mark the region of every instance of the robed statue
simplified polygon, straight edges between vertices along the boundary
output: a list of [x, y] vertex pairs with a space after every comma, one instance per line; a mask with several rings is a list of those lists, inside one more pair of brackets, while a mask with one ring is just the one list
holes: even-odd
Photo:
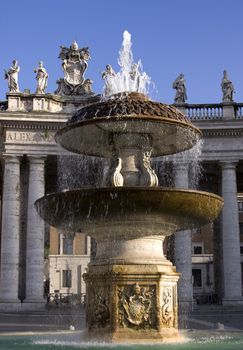
[[225, 102], [233, 102], [234, 87], [232, 82], [229, 80], [227, 71], [225, 69], [223, 72], [223, 76], [222, 80], [221, 85], [223, 96], [222, 101]]
[[105, 96], [108, 96], [115, 92], [113, 92], [113, 89], [114, 85], [116, 82], [115, 83], [116, 72], [115, 72], [110, 64], [106, 65], [105, 71], [102, 72], [102, 79], [104, 79], [105, 83], [104, 92]]
[[92, 93], [91, 88], [92, 81], [89, 79], [85, 80], [84, 75], [87, 69], [88, 65], [88, 60], [90, 59], [90, 55], [88, 47], [82, 48], [80, 49], [76, 41], [73, 41], [72, 45], [68, 48], [61, 46], [61, 50], [59, 56], [59, 58], [63, 61], [62, 66], [64, 74], [64, 78], [57, 82], [59, 86], [56, 93], [62, 95], [77, 95], [88, 94]]
[[176, 79], [173, 84], [173, 89], [177, 90], [176, 91], [176, 95], [174, 99], [174, 102], [179, 104], [181, 103], [185, 103], [187, 99], [186, 88], [186, 84], [184, 74], [180, 74]]
[[36, 94], [44, 94], [47, 86], [48, 75], [45, 68], [43, 67], [43, 63], [41, 60], [39, 63], [39, 66], [33, 71], [38, 74], [36, 74], [37, 85]]
[[20, 68], [18, 65], [18, 64], [17, 60], [13, 60], [12, 65], [7, 72], [7, 70], [5, 70], [5, 79], [9, 80], [8, 81], [8, 84], [9, 92], [19, 92], [18, 79], [18, 74], [20, 70]]

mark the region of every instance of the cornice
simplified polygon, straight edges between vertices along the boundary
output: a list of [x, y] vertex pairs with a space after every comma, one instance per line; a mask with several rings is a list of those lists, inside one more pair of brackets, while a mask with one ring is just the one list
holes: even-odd
[[15, 129], [22, 130], [53, 130], [55, 131], [61, 129], [65, 124], [65, 122], [50, 122], [46, 123], [40, 122], [36, 122], [18, 121], [0, 121], [0, 127], [6, 129], [12, 129], [17, 130]]

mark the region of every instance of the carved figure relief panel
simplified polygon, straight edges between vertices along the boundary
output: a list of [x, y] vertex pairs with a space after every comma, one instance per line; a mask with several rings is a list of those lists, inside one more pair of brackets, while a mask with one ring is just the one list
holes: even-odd
[[109, 293], [109, 289], [105, 286], [96, 286], [98, 287], [89, 288], [89, 295], [87, 309], [88, 307], [87, 318], [87, 324], [89, 328], [104, 328], [109, 326], [110, 322], [110, 311], [109, 304], [110, 306]]
[[164, 286], [161, 291], [161, 319], [162, 327], [165, 328], [177, 327], [177, 303], [176, 286]]
[[139, 285], [137, 282], [136, 284], [120, 286], [117, 287], [119, 327], [125, 328], [144, 329], [156, 329], [157, 324], [156, 313], [156, 285]]

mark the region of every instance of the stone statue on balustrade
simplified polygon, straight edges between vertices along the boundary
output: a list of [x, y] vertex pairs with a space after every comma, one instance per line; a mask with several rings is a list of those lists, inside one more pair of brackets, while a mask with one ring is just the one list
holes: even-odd
[[186, 84], [184, 76], [184, 74], [180, 74], [173, 83], [173, 89], [177, 90], [176, 91], [176, 95], [174, 99], [174, 102], [178, 104], [183, 103], [185, 103], [187, 99], [186, 88]]
[[87, 69], [88, 65], [88, 60], [90, 59], [90, 55], [88, 47], [82, 48], [80, 49], [76, 41], [73, 41], [72, 45], [68, 48], [61, 46], [59, 58], [63, 61], [62, 66], [64, 74], [64, 78], [58, 80], [57, 82], [59, 86], [55, 93], [61, 95], [65, 96], [72, 95], [78, 95], [93, 94], [91, 84], [92, 86], [92, 80], [88, 79], [85, 80], [84, 75]]
[[139, 69], [139, 64], [135, 63], [133, 63], [131, 67], [131, 71], [129, 72], [131, 80], [133, 81], [133, 90], [138, 92], [139, 90], [140, 83], [140, 79], [141, 75]]
[[115, 83], [114, 78], [116, 75], [116, 74], [111, 65], [109, 63], [106, 67], [105, 71], [102, 72], [102, 79], [104, 79], [105, 83], [104, 94], [107, 96], [111, 95], [113, 90], [113, 84]]
[[223, 96], [222, 101], [225, 102], [233, 102], [233, 95], [235, 91], [234, 92], [234, 87], [232, 82], [229, 80], [227, 71], [225, 69], [223, 72], [223, 78], [221, 83], [222, 93], [223, 91]]
[[36, 94], [44, 94], [47, 86], [48, 75], [45, 68], [43, 67], [43, 63], [41, 60], [39, 63], [39, 66], [33, 71], [38, 74], [36, 74], [37, 85]]
[[13, 60], [12, 65], [7, 72], [7, 70], [5, 70], [5, 74], [4, 78], [8, 80], [8, 84], [9, 92], [19, 92], [18, 79], [18, 74], [20, 70], [20, 68], [18, 65], [18, 64], [17, 60]]

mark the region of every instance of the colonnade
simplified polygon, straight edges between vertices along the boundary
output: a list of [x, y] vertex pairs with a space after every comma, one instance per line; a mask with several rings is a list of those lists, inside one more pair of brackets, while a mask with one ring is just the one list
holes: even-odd
[[[20, 300], [18, 299], [19, 279], [20, 232], [20, 204], [21, 200], [20, 177], [20, 165], [21, 157], [7, 154], [4, 158], [4, 172], [3, 185], [2, 208], [1, 258], [0, 281], [0, 310], [18, 309], [20, 306]], [[44, 223], [37, 213], [34, 207], [35, 200], [43, 196], [45, 192], [44, 170], [45, 166], [45, 157], [37, 156], [28, 156], [29, 166], [28, 200], [27, 221], [26, 256], [26, 297], [21, 307], [32, 308], [42, 308], [45, 301], [43, 295], [43, 275], [44, 253]]]
[[[19, 277], [19, 259], [20, 251], [19, 247], [20, 233], [20, 165], [21, 157], [14, 155], [4, 155], [4, 170], [2, 204], [2, 217], [0, 287], [0, 310], [18, 309], [18, 307], [33, 308], [43, 307], [44, 302], [43, 293], [44, 234], [44, 222], [38, 215], [34, 207], [35, 200], [43, 196], [45, 192], [45, 183], [44, 176], [45, 156], [28, 156], [29, 169], [27, 224], [26, 255], [26, 296], [22, 304], [18, 300]], [[221, 232], [222, 250], [223, 288], [224, 292], [223, 304], [243, 303], [242, 292], [240, 250], [239, 223], [236, 178], [236, 161], [220, 162], [222, 174], [222, 195], [224, 199], [224, 205], [222, 213], [222, 227]], [[178, 272], [182, 273], [179, 285], [179, 299], [181, 304], [190, 304], [192, 300], [191, 255], [191, 231], [183, 231], [175, 234], [175, 262]], [[178, 188], [188, 188], [188, 165], [180, 163], [176, 170], [175, 183]]]
[[[224, 200], [224, 204], [221, 216], [221, 235], [220, 237], [222, 250], [221, 253], [222, 258], [221, 265], [221, 271], [214, 271], [220, 274], [222, 279], [221, 284], [223, 298], [222, 301], [223, 305], [243, 304], [241, 272], [240, 246], [239, 223], [239, 217], [237, 195], [236, 166], [238, 162], [234, 160], [230, 161], [219, 162], [221, 169], [222, 178], [221, 187], [221, 194]], [[178, 272], [183, 273], [178, 283], [179, 305], [182, 309], [187, 310], [191, 309], [193, 292], [192, 281], [191, 239], [191, 231], [182, 231], [175, 234], [175, 245], [174, 249], [175, 263]], [[176, 166], [175, 183], [176, 187], [181, 188], [188, 188], [188, 165], [181, 163]]]

